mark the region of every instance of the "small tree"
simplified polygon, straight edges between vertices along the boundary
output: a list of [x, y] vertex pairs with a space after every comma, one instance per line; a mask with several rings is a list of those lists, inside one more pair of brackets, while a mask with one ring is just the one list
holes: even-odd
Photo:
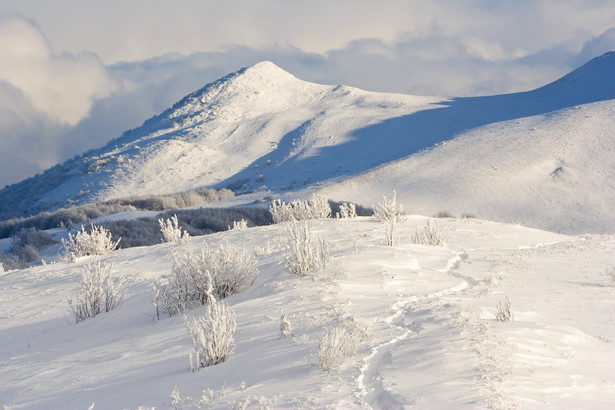
[[383, 202], [378, 204], [374, 212], [374, 217], [381, 222], [385, 224], [385, 246], [395, 246], [397, 242], [395, 235], [396, 224], [405, 222], [407, 218], [403, 211], [403, 205], [397, 203], [396, 192], [393, 191], [394, 194], [392, 199], [388, 200], [386, 196], [383, 198]]
[[314, 274], [325, 268], [329, 260], [328, 243], [319, 237], [313, 242], [310, 231], [305, 221], [302, 223], [288, 223], [288, 229], [290, 240], [291, 253], [286, 256], [286, 265], [292, 274], [302, 277]]
[[75, 317], [77, 323], [89, 318], [94, 317], [100, 313], [107, 312], [119, 306], [122, 300], [123, 284], [123, 280], [114, 280], [111, 276], [113, 265], [99, 261], [89, 263], [84, 268], [80, 284], [80, 288], [75, 301], [69, 299], [70, 308]]
[[226, 361], [232, 351], [234, 343], [234, 334], [236, 327], [236, 321], [234, 312], [226, 303], [217, 301], [215, 297], [211, 292], [212, 286], [210, 280], [207, 298], [209, 303], [203, 316], [193, 318], [187, 321], [186, 325], [188, 332], [191, 337], [196, 354], [197, 369], [204, 367], [213, 366]]
[[91, 224], [89, 233], [82, 224], [81, 230], [74, 235], [69, 234], [67, 239], [62, 239], [62, 243], [64, 250], [64, 254], [66, 258], [73, 261], [80, 257], [92, 255], [100, 256], [109, 254], [118, 247], [121, 238], [114, 242], [111, 233], [103, 227]]
[[389, 201], [385, 195], [383, 198], [383, 202], [378, 204], [374, 211], [374, 217], [379, 221], [385, 223], [389, 223], [392, 219], [397, 223], [401, 223], [406, 222], [407, 218], [403, 210], [403, 205], [397, 203], [396, 195], [396, 191], [393, 191], [393, 198]]
[[161, 232], [163, 236], [162, 240], [163, 242], [181, 244], [188, 242], [190, 237], [189, 233], [183, 230], [178, 224], [178, 220], [177, 215], [172, 215], [174, 216], [165, 220], [161, 219], [157, 219], [160, 226]]

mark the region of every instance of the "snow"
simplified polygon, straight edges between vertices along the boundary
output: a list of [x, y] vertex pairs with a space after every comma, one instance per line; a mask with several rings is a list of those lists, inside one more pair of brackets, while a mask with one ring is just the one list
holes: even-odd
[[[74, 263], [58, 262], [0, 275], [0, 303], [5, 307], [0, 315], [0, 404], [17, 408], [115, 408], [198, 408], [205, 390], [212, 389], [212, 407], [226, 408], [239, 405], [318, 408], [331, 407], [386, 408], [405, 406], [423, 408], [610, 408], [615, 399], [615, 284], [604, 271], [615, 264], [615, 237], [607, 235], [570, 236], [478, 219], [436, 219], [447, 246], [412, 245], [410, 237], [431, 218], [411, 215], [406, 223], [397, 225], [399, 244], [395, 247], [384, 246], [384, 225], [371, 218], [308, 221], [313, 233], [331, 242], [332, 263], [314, 278], [296, 278], [284, 266], [287, 231], [283, 224], [192, 238], [186, 245], [165, 244], [117, 251], [101, 260], [114, 262], [114, 274], [127, 279], [125, 300], [120, 308], [76, 324], [66, 301], [75, 295], [82, 267], [88, 263], [88, 257]], [[155, 319], [153, 281], [171, 270], [171, 253], [186, 247], [197, 249], [204, 243], [214, 246], [225, 243], [258, 254], [259, 277], [250, 289], [225, 299], [238, 316], [234, 352], [227, 362], [192, 373], [189, 362], [192, 344], [182, 317]], [[342, 324], [366, 332], [357, 356], [349, 358], [341, 368], [324, 374], [318, 366], [318, 336], [325, 328]], [[496, 305], [507, 296], [511, 299], [515, 321], [496, 322]], [[285, 314], [295, 338], [280, 337], [280, 315]], [[200, 308], [187, 312], [188, 317], [205, 312]]]
[[485, 218], [571, 234], [615, 232], [615, 209], [610, 205], [615, 199], [613, 130], [615, 126], [615, 86], [613, 74], [615, 55], [613, 51], [593, 60], [560, 79], [536, 90], [513, 94], [465, 98], [426, 97], [368, 92], [351, 87], [314, 84], [298, 79], [270, 62], [263, 62], [231, 74], [191, 94], [166, 111], [116, 139], [32, 183], [32, 188], [22, 187], [34, 203], [24, 205], [23, 192], [10, 199], [10, 190], [5, 191], [3, 202], [18, 201], [14, 208], [75, 203], [178, 192], [204, 187], [229, 187], [240, 192], [271, 190], [273, 194], [292, 193], [300, 196], [302, 189], [321, 190], [338, 200], [353, 200], [366, 205], [396, 189], [413, 213], [432, 215], [443, 209], [458, 214], [466, 212]]
[[[615, 400], [615, 278], [606, 271], [615, 271], [615, 114], [614, 53], [607, 53], [551, 84], [526, 93], [468, 98], [425, 97], [367, 92], [350, 87], [313, 84], [298, 79], [267, 61], [231, 74], [191, 94], [160, 115], [106, 145], [28, 181], [0, 191], [2, 209], [49, 209], [64, 204], [178, 192], [204, 187], [231, 187], [248, 193], [205, 206], [266, 206], [271, 198], [302, 199], [319, 192], [332, 199], [370, 206], [395, 192], [411, 216], [396, 228], [397, 247], [384, 246], [385, 226], [370, 218], [308, 221], [313, 233], [329, 241], [333, 261], [315, 277], [299, 278], [290, 274], [284, 262], [289, 249], [285, 224], [191, 238], [187, 244], [124, 249], [100, 258], [114, 264], [113, 274], [126, 280], [126, 295], [120, 308], [76, 324], [67, 300], [75, 297], [86, 258], [70, 263], [57, 259], [58, 245], [41, 252], [48, 264], [0, 274], [0, 403], [7, 408], [196, 408], [200, 407], [479, 408], [611, 408]], [[172, 254], [186, 248], [198, 249], [205, 243], [214, 246], [225, 243], [257, 254], [259, 275], [253, 287], [226, 299], [238, 318], [234, 352], [227, 362], [192, 373], [189, 356], [193, 349], [184, 321], [204, 312], [204, 307], [186, 312], [186, 317], [155, 317], [153, 282], [171, 272]], [[341, 325], [361, 341], [358, 353], [332, 372], [323, 372], [318, 362], [319, 335]], [[446, 244], [442, 247], [414, 244], [410, 238], [429, 221], [438, 223]], [[136, 211], [101, 217], [96, 223], [155, 216], [158, 212]], [[497, 306], [508, 298], [512, 301], [513, 322], [496, 321]], [[482, 219], [429, 219], [439, 211], [474, 214]], [[282, 315], [288, 323], [292, 338], [280, 335]], [[1, 239], [0, 249], [8, 249], [11, 239]], [[56, 238], [67, 234], [65, 228], [52, 231]]]

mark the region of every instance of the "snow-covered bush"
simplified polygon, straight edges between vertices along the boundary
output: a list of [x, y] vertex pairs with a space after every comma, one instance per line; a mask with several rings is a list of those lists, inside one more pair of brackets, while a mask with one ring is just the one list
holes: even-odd
[[341, 326], [336, 326], [330, 329], [326, 329], [319, 335], [319, 343], [318, 350], [319, 364], [324, 372], [329, 372], [341, 366], [347, 358], [351, 357], [356, 355], [360, 344], [360, 338], [357, 333], [351, 331], [345, 327]]
[[248, 225], [246, 220], [244, 219], [239, 220], [241, 221], [233, 221], [233, 225], [231, 228], [229, 225], [229, 230], [244, 230], [248, 228]]
[[292, 274], [302, 277], [314, 274], [325, 268], [329, 260], [328, 243], [318, 236], [314, 242], [306, 221], [302, 223], [292, 222], [288, 224], [288, 229], [290, 240], [290, 254], [286, 256], [286, 266]]
[[506, 295], [504, 303], [498, 302], [496, 314], [496, 319], [501, 322], [509, 322], [514, 320], [514, 315], [512, 310], [512, 306], [509, 298]]
[[218, 302], [211, 292], [207, 298], [209, 302], [204, 315], [187, 320], [186, 325], [188, 332], [191, 337], [196, 354], [196, 369], [216, 365], [227, 360], [232, 351], [234, 340], [234, 334], [236, 327], [235, 315], [232, 309], [224, 302]]
[[395, 235], [396, 224], [405, 222], [407, 218], [403, 211], [403, 205], [397, 203], [396, 192], [393, 190], [393, 198], [389, 201], [385, 195], [383, 198], [383, 202], [378, 204], [374, 212], [374, 217], [379, 221], [385, 224], [385, 246], [395, 246], [397, 242]]
[[104, 312], [108, 312], [118, 306], [122, 302], [123, 280], [114, 280], [111, 276], [112, 268], [112, 264], [102, 262], [98, 261], [88, 263], [84, 268], [80, 284], [80, 288], [75, 301], [69, 299], [70, 308], [75, 317], [77, 323], [97, 315]]
[[103, 227], [91, 224], [90, 232], [86, 231], [83, 225], [79, 231], [74, 235], [69, 233], [67, 240], [62, 238], [62, 242], [65, 257], [69, 260], [75, 260], [80, 257], [92, 255], [100, 256], [109, 254], [118, 247], [121, 238], [114, 242], [111, 233]]
[[280, 337], [285, 339], [288, 338], [294, 338], [294, 336], [291, 329], [291, 325], [289, 321], [286, 316], [287, 315], [281, 314], [280, 321]]
[[383, 198], [383, 202], [378, 204], [378, 205], [374, 210], [374, 217], [379, 221], [385, 223], [389, 223], [393, 220], [397, 223], [401, 223], [405, 222], [407, 218], [403, 210], [403, 205], [397, 203], [396, 192], [397, 191], [393, 191], [393, 197], [390, 201], [385, 195]]
[[12, 238], [9, 252], [25, 263], [35, 261], [40, 259], [38, 251], [56, 243], [50, 234], [44, 231], [39, 230], [33, 226], [29, 228], [23, 228]]
[[258, 273], [256, 266], [256, 257], [243, 250], [230, 248], [227, 244], [222, 244], [216, 249], [212, 249], [205, 245], [198, 253], [189, 250], [182, 254], [175, 254], [173, 258], [173, 264], [171, 276], [163, 281], [159, 281], [155, 284], [156, 294], [154, 302], [158, 318], [160, 309], [172, 316], [182, 311], [208, 302], [209, 285], [210, 281], [212, 285], [211, 293], [216, 297], [222, 299], [246, 289], [253, 284]]
[[418, 244], [422, 244], [442, 247], [446, 245], [443, 238], [436, 223], [432, 223], [428, 220], [426, 225], [423, 230], [419, 232], [417, 227], [416, 234], [411, 237], [412, 243]]
[[158, 219], [158, 224], [159, 222], [161, 232], [163, 236], [162, 240], [163, 242], [181, 244], [188, 242], [190, 238], [189, 233], [185, 231], [179, 226], [178, 221], [177, 215], [173, 215], [173, 216], [167, 219]]
[[347, 218], [355, 218], [357, 217], [356, 208], [355, 204], [351, 203], [350, 204], [346, 203], [342, 203], [339, 208], [341, 209], [337, 215], [338, 218], [346, 219]]
[[290, 203], [285, 203], [280, 200], [274, 200], [269, 209], [275, 223], [305, 220], [312, 219], [321, 219], [328, 218], [331, 214], [331, 208], [326, 197], [319, 195], [313, 194], [309, 201], [304, 201], [296, 200]]
[[5, 272], [27, 268], [27, 264], [16, 256], [14, 255], [5, 255], [0, 249], [0, 265]]

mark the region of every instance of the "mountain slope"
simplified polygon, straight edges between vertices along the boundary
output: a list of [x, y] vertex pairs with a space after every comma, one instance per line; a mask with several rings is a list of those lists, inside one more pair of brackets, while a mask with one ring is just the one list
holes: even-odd
[[396, 189], [408, 212], [431, 215], [439, 211], [448, 211], [458, 216], [467, 213], [495, 220], [513, 222], [548, 230], [571, 233], [615, 233], [615, 101], [604, 101], [585, 105], [541, 115], [517, 119], [465, 131], [452, 140], [433, 148], [324, 189], [322, 193], [334, 199], [376, 203]]
[[[228, 187], [241, 191], [267, 188], [277, 192], [324, 186], [341, 199], [353, 199], [363, 204], [375, 201], [370, 192], [400, 190], [420, 212], [433, 213], [441, 209], [471, 212], [487, 217], [569, 232], [587, 230], [610, 231], [613, 226], [602, 222], [615, 219], [614, 211], [602, 208], [614, 197], [611, 180], [613, 141], [612, 100], [615, 96], [615, 53], [607, 53], [553, 83], [533, 91], [504, 95], [451, 99], [368, 92], [344, 86], [326, 86], [300, 81], [268, 61], [240, 70], [188, 96], [168, 110], [106, 145], [39, 176], [0, 191], [3, 218], [19, 210], [31, 212], [67, 203], [82, 203], [128, 196], [176, 192], [205, 186]], [[354, 191], [342, 187], [336, 192], [335, 184], [347, 180], [354, 187], [357, 181], [379, 181], [379, 190], [371, 191], [368, 185]], [[547, 182], [528, 170], [545, 168], [545, 173], [570, 177], [557, 184]], [[547, 213], [567, 215], [576, 221], [564, 224], [545, 222]], [[433, 146], [450, 140], [450, 149]], [[499, 164], [505, 164], [506, 172], [492, 171]], [[398, 170], [395, 178], [386, 178], [391, 169]], [[529, 129], [534, 122], [540, 123], [538, 132]], [[574, 174], [574, 178], [558, 171], [559, 167]], [[567, 147], [572, 143], [577, 147], [573, 156]], [[583, 144], [586, 131], [594, 134], [586, 136], [592, 144]], [[538, 206], [531, 205], [534, 197], [540, 198]], [[372, 178], [366, 176], [375, 169], [379, 169]], [[580, 104], [582, 113], [572, 115]], [[443, 165], [461, 164], [456, 168]]]

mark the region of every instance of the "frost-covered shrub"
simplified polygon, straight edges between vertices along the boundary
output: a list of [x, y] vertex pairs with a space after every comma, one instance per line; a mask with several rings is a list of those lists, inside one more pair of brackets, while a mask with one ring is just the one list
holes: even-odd
[[[175, 254], [173, 258], [173, 264], [171, 276], [155, 283], [156, 294], [154, 302], [158, 318], [161, 310], [172, 316], [182, 311], [208, 302], [209, 292], [217, 298], [222, 299], [246, 289], [253, 284], [258, 273], [256, 266], [256, 258], [244, 250], [231, 248], [226, 244], [222, 244], [216, 249], [212, 249], [205, 245], [199, 252], [187, 251], [182, 254]], [[209, 288], [210, 282], [212, 287], [211, 292]]]
[[[176, 214], [181, 227], [192, 236], [205, 235], [228, 230], [229, 226], [233, 226], [234, 221], [245, 220], [249, 226], [258, 226], [269, 225], [273, 223], [270, 212], [266, 209], [254, 207], [236, 208], [203, 208], [184, 210], [179, 210], [158, 216], [164, 218], [169, 218]], [[128, 248], [136, 246], [148, 246], [160, 243], [160, 226], [156, 218], [141, 218], [134, 220], [105, 222], [102, 226], [110, 230], [115, 238], [122, 237], [122, 248]]]
[[610, 265], [612, 266], [608, 266], [603, 273], [609, 277], [610, 277], [611, 281], [615, 282], [615, 265]]
[[436, 218], [455, 218], [455, 217], [451, 212], [447, 211], [439, 211], [433, 216]]
[[331, 214], [331, 208], [326, 197], [319, 195], [313, 194], [309, 201], [304, 201], [296, 200], [290, 203], [285, 203], [280, 200], [274, 200], [269, 209], [275, 223], [305, 220], [312, 219], [321, 219], [328, 218]]
[[74, 235], [69, 234], [67, 239], [62, 239], [62, 243], [65, 257], [70, 260], [74, 260], [80, 257], [92, 255], [105, 255], [109, 254], [118, 247], [121, 238], [113, 242], [111, 234], [108, 230], [101, 226], [96, 226], [92, 224], [88, 233], [82, 224], [81, 230]]
[[389, 200], [385, 195], [383, 198], [383, 202], [378, 204], [374, 211], [374, 217], [379, 221], [385, 223], [389, 223], [393, 220], [397, 223], [401, 223], [405, 222], [407, 218], [403, 210], [403, 205], [397, 203], [396, 192], [397, 191], [393, 191], [393, 198]]
[[226, 303], [217, 301], [213, 294], [209, 294], [208, 298], [209, 302], [204, 315], [187, 320], [186, 325], [188, 332], [191, 337], [196, 354], [196, 366], [197, 370], [203, 367], [213, 366], [226, 361], [229, 356], [232, 352], [234, 341], [234, 334], [236, 327], [236, 321], [234, 312]]
[[121, 303], [123, 288], [123, 281], [119, 280], [115, 280], [111, 277], [112, 265], [99, 261], [89, 263], [84, 268], [80, 284], [80, 288], [75, 301], [69, 299], [70, 308], [75, 317], [77, 323], [97, 315], [104, 312], [108, 312], [116, 307]]
[[0, 249], [0, 264], [5, 273], [10, 271], [23, 269], [27, 267], [27, 265], [25, 262], [14, 255], [5, 255]]
[[158, 221], [163, 238], [162, 239], [163, 242], [179, 244], [187, 243], [190, 238], [189, 233], [185, 231], [179, 226], [178, 222], [177, 215], [173, 215], [173, 216], [167, 219], [158, 219]]
[[43, 249], [47, 247], [56, 243], [50, 234], [44, 231], [41, 231], [34, 227], [28, 228], [22, 228], [12, 239], [11, 247], [11, 251], [30, 245], [37, 250]]
[[12, 238], [9, 253], [25, 263], [35, 261], [40, 258], [38, 251], [55, 243], [50, 234], [32, 227], [30, 228], [23, 228]]
[[[192, 206], [217, 201], [234, 196], [233, 192], [227, 189], [214, 190], [209, 188], [185, 192], [154, 196], [115, 199], [99, 203], [88, 204], [77, 206], [70, 206], [53, 211], [45, 211], [34, 214], [34, 208], [26, 209], [22, 207], [17, 208], [13, 206], [7, 209], [8, 213], [0, 217], [0, 238], [5, 238], [13, 236], [21, 229], [34, 227], [44, 230], [60, 227], [70, 227], [78, 223], [94, 219], [98, 217], [126, 211], [143, 210], [161, 211]], [[19, 202], [26, 196], [32, 195], [30, 191], [20, 193], [16, 198]], [[0, 208], [7, 204], [0, 202]], [[52, 205], [48, 204], [42, 207], [47, 208]], [[0, 209], [0, 214], [4, 213]], [[42, 188], [47, 189], [46, 185]], [[22, 217], [14, 217], [18, 215]]]
[[355, 204], [351, 203], [347, 204], [348, 203], [342, 203], [339, 208], [339, 212], [337, 213], [337, 217], [340, 218], [344, 219], [351, 218], [356, 218], [357, 216]]
[[294, 336], [291, 329], [291, 325], [289, 321], [286, 316], [287, 315], [281, 314], [280, 321], [280, 337], [285, 339], [288, 338], [294, 338]]
[[510, 299], [506, 295], [504, 302], [498, 302], [496, 314], [496, 319], [501, 322], [509, 322], [514, 320], [514, 316]]
[[360, 342], [360, 338], [357, 333], [350, 330], [342, 326], [336, 326], [330, 329], [326, 329], [319, 335], [319, 343], [318, 350], [319, 364], [324, 372], [329, 372], [341, 366], [348, 357], [356, 356]]
[[231, 228], [229, 225], [229, 230], [244, 230], [248, 228], [247, 220], [243, 219], [239, 221], [233, 221], [233, 225]]
[[413, 243], [418, 244], [422, 244], [441, 247], [445, 246], [444, 240], [440, 233], [437, 223], [431, 223], [431, 221], [427, 221], [427, 223], [423, 230], [420, 233], [417, 228], [415, 235], [413, 235], [411, 239]]
[[379, 203], [374, 212], [374, 217], [379, 221], [385, 224], [385, 240], [384, 242], [386, 246], [395, 246], [397, 242], [395, 235], [396, 224], [405, 222], [407, 218], [403, 211], [403, 205], [397, 203], [396, 192], [394, 191], [393, 198], [389, 201], [385, 195], [382, 203]]
[[374, 216], [374, 209], [369, 207], [365, 207], [355, 203], [348, 202], [344, 202], [329, 200], [329, 204], [332, 211], [332, 215], [337, 215], [341, 213], [341, 209], [342, 205], [351, 206], [353, 207], [355, 211], [357, 216]]
[[398, 241], [398, 239], [395, 235], [395, 231], [397, 223], [395, 218], [392, 218], [386, 222], [385, 225], [385, 238], [384, 242], [385, 246], [396, 246]]
[[302, 223], [291, 222], [288, 225], [290, 252], [286, 257], [286, 266], [292, 274], [302, 277], [312, 275], [325, 268], [329, 260], [328, 243], [318, 236], [314, 241], [306, 221]]

